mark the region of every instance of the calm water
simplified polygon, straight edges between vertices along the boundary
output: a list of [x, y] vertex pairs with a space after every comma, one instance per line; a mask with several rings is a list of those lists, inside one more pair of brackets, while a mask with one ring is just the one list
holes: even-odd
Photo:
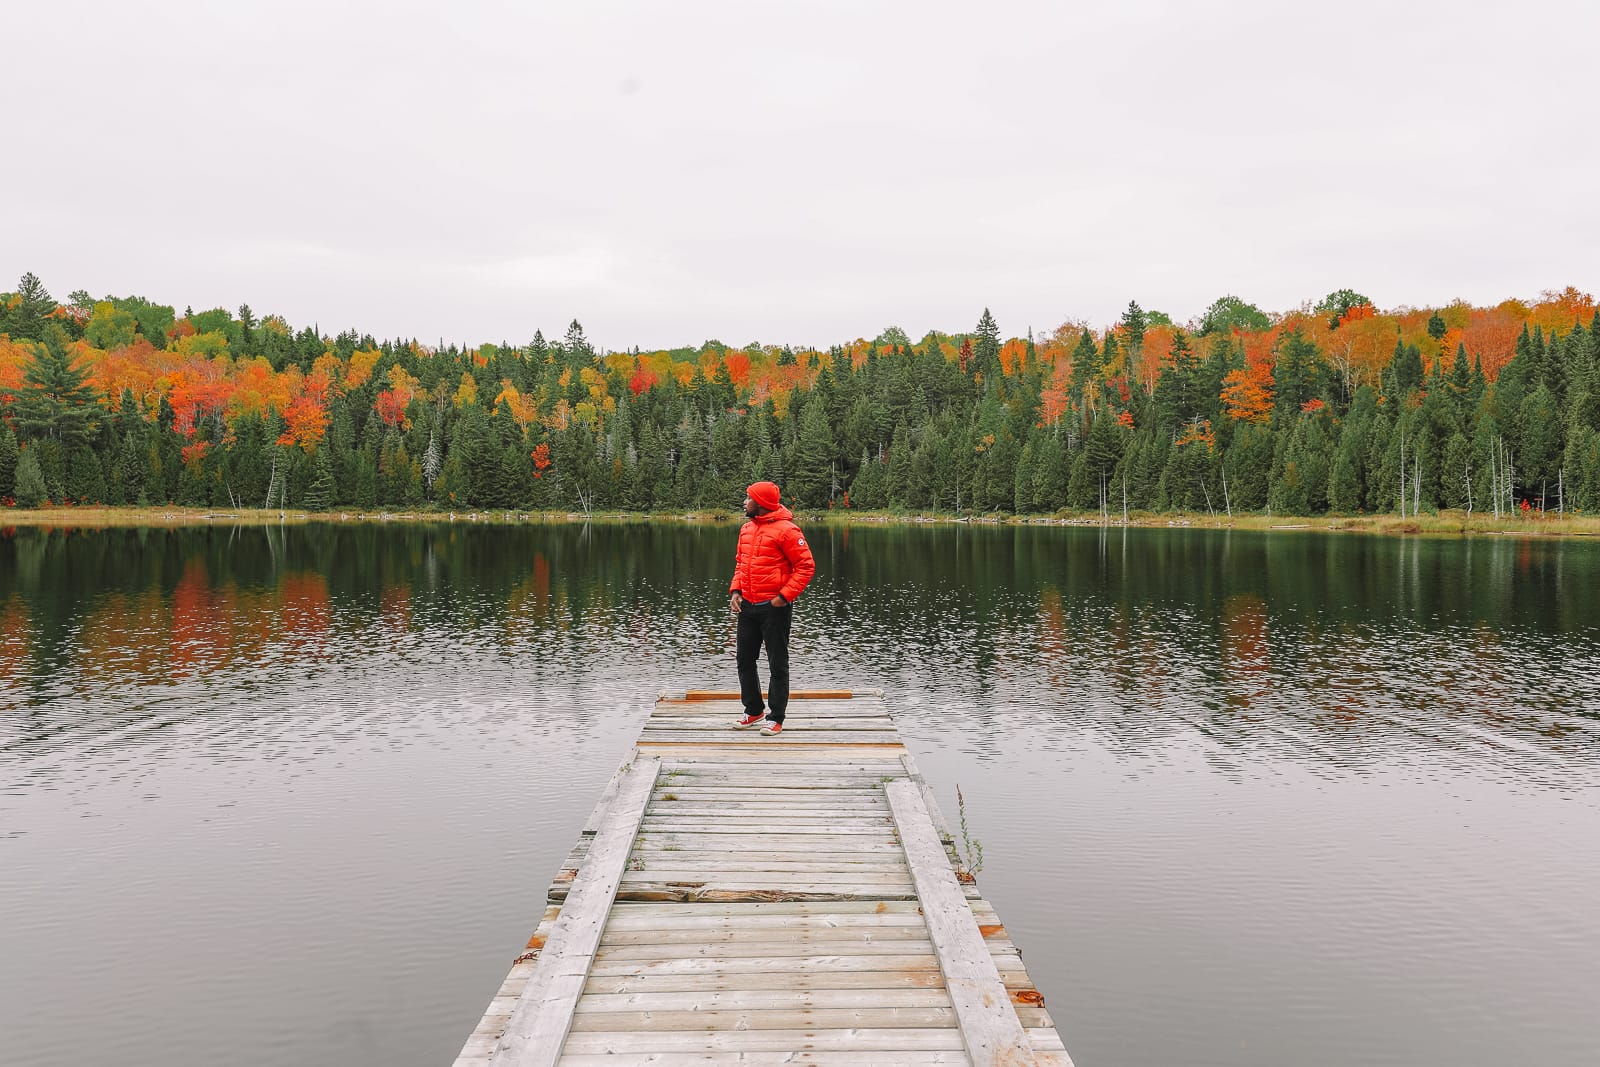
[[[1600, 1062], [1593, 1008], [1600, 982], [1600, 545], [1172, 531], [941, 528], [812, 530], [819, 577], [795, 617], [796, 685], [883, 686], [947, 813], [959, 782], [987, 863], [980, 882], [1018, 941], [1079, 1066], [1192, 1064], [1578, 1064]], [[448, 1063], [539, 917], [545, 886], [664, 683], [733, 687], [732, 626], [724, 604], [734, 527], [450, 527], [7, 532], [0, 536], [0, 1063], [103, 1062], [138, 1067], [227, 1060], [247, 1065]]]

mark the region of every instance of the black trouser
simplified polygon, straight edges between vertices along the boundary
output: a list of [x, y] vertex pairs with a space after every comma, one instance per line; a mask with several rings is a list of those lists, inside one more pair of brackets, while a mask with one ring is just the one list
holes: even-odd
[[[774, 606], [769, 603], [754, 603], [744, 601], [737, 618], [736, 658], [743, 706], [749, 715], [758, 715], [765, 711], [771, 721], [780, 723], [784, 721], [789, 695], [789, 666], [788, 643], [792, 619], [792, 605]], [[766, 647], [770, 678], [767, 700], [764, 707], [757, 667], [758, 654], [763, 643]]]

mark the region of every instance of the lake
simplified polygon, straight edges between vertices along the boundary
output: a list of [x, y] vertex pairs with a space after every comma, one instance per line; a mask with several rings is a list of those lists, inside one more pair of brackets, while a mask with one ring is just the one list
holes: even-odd
[[[1203, 530], [821, 525], [808, 529], [819, 576], [795, 610], [795, 686], [883, 687], [925, 775], [954, 822], [957, 784], [985, 858], [979, 884], [1007, 923], [1078, 1065], [1600, 1063], [1593, 1009], [1600, 978], [1600, 544], [1503, 538], [1469, 540]], [[545, 888], [661, 687], [735, 688], [727, 594], [735, 525], [488, 526], [462, 523], [0, 532], [0, 1064], [39, 1065], [86, 1059], [139, 1067], [226, 1059], [241, 1065], [440, 1065], [452, 1060], [540, 916]]]

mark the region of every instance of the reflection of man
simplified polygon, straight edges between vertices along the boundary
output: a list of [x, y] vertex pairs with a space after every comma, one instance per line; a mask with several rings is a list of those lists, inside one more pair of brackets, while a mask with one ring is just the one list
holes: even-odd
[[[730, 585], [730, 610], [738, 616], [736, 656], [745, 715], [734, 728], [748, 729], [764, 722], [761, 732], [769, 736], [781, 734], [789, 693], [788, 642], [792, 618], [792, 605], [814, 577], [814, 559], [790, 511], [781, 504], [779, 487], [765, 481], [749, 485], [743, 507], [749, 520], [740, 528], [734, 576]], [[765, 705], [757, 671], [757, 658], [763, 643], [767, 651], [770, 678]]]

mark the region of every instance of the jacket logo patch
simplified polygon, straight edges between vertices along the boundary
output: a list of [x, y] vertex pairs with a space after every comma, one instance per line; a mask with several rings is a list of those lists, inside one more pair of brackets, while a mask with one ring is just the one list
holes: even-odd
[[802, 546], [806, 545], [804, 538], [800, 538], [797, 542], [798, 546]]

